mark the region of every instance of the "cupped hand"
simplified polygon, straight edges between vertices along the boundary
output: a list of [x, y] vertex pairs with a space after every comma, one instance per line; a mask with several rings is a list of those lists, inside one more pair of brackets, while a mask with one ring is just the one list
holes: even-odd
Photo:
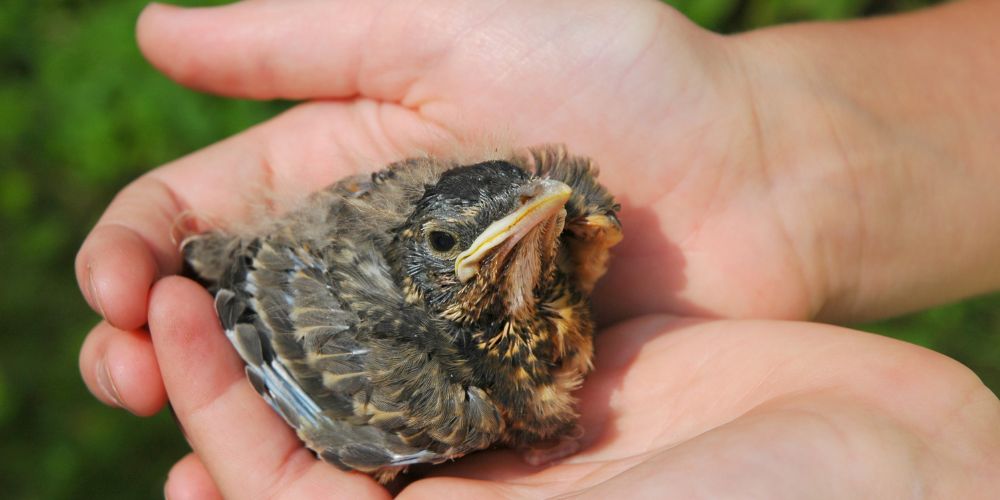
[[657, 1], [468, 2], [439, 0], [426, 3], [260, 0], [198, 10], [151, 5], [138, 20], [138, 40], [153, 65], [184, 85], [234, 97], [303, 99], [301, 104], [270, 121], [148, 173], [120, 192], [84, 243], [77, 257], [77, 277], [85, 297], [106, 321], [93, 330], [81, 354], [81, 368], [88, 385], [103, 400], [147, 415], [164, 402], [148, 342], [139, 331], [147, 321], [148, 292], [156, 280], [179, 272], [178, 234], [250, 219], [266, 204], [298, 198], [343, 176], [420, 152], [450, 154], [460, 142], [529, 145], [547, 142], [566, 143], [572, 152], [592, 156], [603, 168], [601, 179], [623, 204], [621, 216], [627, 235], [595, 297], [596, 312], [606, 323], [649, 312], [736, 317], [808, 318], [823, 306], [823, 272], [809, 265], [812, 238], [802, 210], [785, 210], [783, 192], [762, 160], [762, 144], [741, 61], [730, 41], [702, 30]]
[[[480, 452], [430, 469], [430, 476], [409, 483], [400, 496], [416, 498], [534, 498], [579, 495], [601, 498], [716, 498], [725, 497], [798, 498], [901, 498], [915, 495], [942, 498], [978, 498], [987, 496], [993, 472], [1000, 464], [1000, 402], [970, 371], [948, 358], [902, 342], [825, 325], [792, 322], [700, 320], [650, 314], [615, 326], [598, 335], [596, 368], [579, 394], [584, 434], [582, 452], [546, 467], [528, 467], [513, 450]], [[165, 489], [172, 498], [311, 498], [315, 497], [374, 498], [389, 494], [365, 474], [344, 472], [315, 459], [245, 380], [241, 364], [212, 315], [212, 298], [193, 282], [173, 277], [162, 280], [151, 290], [150, 329], [169, 397], [195, 453], [181, 460], [171, 472]]]

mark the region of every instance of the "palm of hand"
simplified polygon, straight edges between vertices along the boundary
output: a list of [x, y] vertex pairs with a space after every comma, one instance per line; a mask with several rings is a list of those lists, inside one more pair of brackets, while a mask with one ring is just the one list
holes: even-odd
[[[967, 457], [936, 462], [928, 458], [947, 455], [948, 442], [966, 442], [990, 427], [977, 408], [997, 415], [995, 400], [961, 365], [936, 354], [895, 341], [822, 325], [773, 322], [708, 322], [649, 316], [610, 329], [599, 336], [597, 368], [580, 394], [586, 449], [560, 463], [541, 470], [524, 465], [513, 451], [480, 453], [434, 472], [441, 477], [418, 481], [403, 492], [420, 498], [446, 494], [539, 498], [573, 494], [605, 498], [627, 494], [631, 496], [706, 498], [754, 496], [753, 492], [772, 498], [840, 498], [870, 495], [893, 497], [920, 491], [940, 495], [966, 485], [945, 480], [958, 464], [986, 473], [996, 437], [975, 444]], [[912, 373], [912, 366], [921, 366], [921, 374]]]

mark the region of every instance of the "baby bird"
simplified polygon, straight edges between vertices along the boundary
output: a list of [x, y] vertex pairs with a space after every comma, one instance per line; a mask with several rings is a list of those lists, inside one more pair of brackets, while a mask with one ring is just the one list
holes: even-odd
[[541, 464], [576, 452], [577, 416], [573, 394], [592, 367], [594, 326], [589, 312], [589, 293], [606, 269], [609, 251], [622, 237], [615, 200], [596, 180], [597, 170], [588, 159], [569, 155], [562, 147], [545, 146], [505, 159], [465, 165], [429, 158], [408, 159], [371, 174], [347, 178], [312, 196], [303, 206], [248, 234], [212, 232], [187, 238], [181, 246], [189, 273], [215, 294], [217, 314], [228, 337], [244, 361], [251, 384], [320, 458], [342, 469], [369, 472], [384, 484], [412, 464], [442, 462], [497, 444], [525, 449], [528, 462]]

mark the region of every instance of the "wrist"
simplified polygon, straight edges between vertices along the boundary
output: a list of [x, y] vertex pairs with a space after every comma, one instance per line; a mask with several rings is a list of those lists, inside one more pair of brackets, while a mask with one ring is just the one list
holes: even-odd
[[824, 320], [853, 321], [888, 316], [990, 290], [1000, 282], [995, 248], [1000, 247], [1000, 235], [990, 229], [1000, 221], [1000, 204], [993, 188], [1000, 180], [991, 155], [996, 118], [972, 108], [990, 99], [970, 99], [962, 90], [976, 90], [953, 76], [956, 71], [973, 72], [977, 83], [999, 76], [974, 60], [956, 61], [953, 33], [934, 33], [936, 23], [961, 28], [961, 21], [934, 12], [850, 23], [792, 25], [748, 33], [733, 38], [745, 71], [748, 99], [754, 103], [760, 156], [768, 172], [776, 211], [784, 217], [789, 240], [802, 260], [803, 277], [810, 285], [814, 315]]
[[754, 160], [763, 174], [774, 212], [783, 228], [792, 255], [797, 256], [800, 275], [809, 296], [809, 317], [840, 318], [849, 315], [858, 289], [866, 230], [863, 211], [858, 201], [869, 188], [859, 177], [860, 166], [878, 163], [880, 158], [888, 155], [887, 149], [892, 139], [877, 117], [824, 77], [821, 62], [811, 58], [797, 33], [784, 27], [743, 34], [732, 38], [733, 59], [740, 66], [748, 112], [748, 142], [756, 145]]

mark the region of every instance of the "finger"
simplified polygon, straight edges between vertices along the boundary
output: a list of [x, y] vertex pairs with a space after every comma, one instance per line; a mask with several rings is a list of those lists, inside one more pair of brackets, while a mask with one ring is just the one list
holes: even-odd
[[[565, 97], [565, 89], [556, 84], [575, 68], [588, 67], [597, 55], [619, 63], [610, 70], [629, 71], [630, 55], [641, 51], [645, 40], [641, 36], [620, 36], [615, 27], [629, 26], [628, 35], [655, 31], [669, 9], [653, 3], [640, 3], [625, 10], [604, 2], [580, 2], [508, 3], [441, 0], [420, 3], [384, 1], [354, 2], [343, 1], [243, 1], [217, 7], [191, 9], [152, 4], [143, 11], [137, 24], [137, 39], [142, 52], [153, 65], [183, 85], [227, 95], [265, 99], [278, 97], [291, 99], [363, 96], [419, 107], [446, 95], [438, 92], [460, 89], [478, 97], [486, 90], [495, 95], [498, 88], [532, 86], [537, 90], [551, 91]], [[421, 85], [428, 80], [447, 85]], [[552, 78], [538, 78], [543, 70]]]
[[[177, 261], [168, 256], [167, 242], [154, 235], [151, 239], [145, 238], [132, 228], [133, 224], [122, 225], [115, 222], [100, 222], [88, 236], [77, 255], [75, 265], [77, 280], [81, 291], [89, 305], [113, 326], [125, 330], [141, 328], [146, 322], [145, 310], [148, 290], [161, 268], [172, 269], [177, 268]], [[129, 211], [121, 199], [116, 199], [111, 206], [119, 212]], [[139, 221], [145, 214], [145, 209], [138, 213], [131, 212], [130, 220]], [[157, 262], [157, 253], [162, 258], [162, 263]], [[150, 202], [156, 203], [154, 195]]]
[[114, 326], [127, 331], [146, 324], [148, 291], [156, 278], [178, 272], [182, 263], [177, 246], [185, 234], [258, 216], [273, 204], [302, 196], [353, 172], [372, 168], [447, 140], [443, 133], [403, 108], [360, 100], [351, 104], [330, 102], [301, 105], [268, 122], [168, 164], [136, 180], [117, 195], [81, 247], [76, 260], [76, 274], [82, 292], [93, 308]]
[[208, 500], [221, 499], [222, 495], [216, 487], [214, 482], [201, 460], [193, 453], [189, 453], [174, 465], [171, 469], [164, 487], [164, 497], [169, 500]]
[[224, 496], [238, 498], [269, 497], [284, 494], [294, 497], [300, 494], [336, 491], [348, 498], [386, 494], [370, 477], [354, 473], [346, 473], [318, 461], [298, 440], [293, 433], [253, 390], [243, 375], [242, 364], [224, 336], [216, 318], [211, 298], [204, 289], [187, 279], [173, 277], [160, 280], [151, 293], [150, 326], [165, 385], [177, 417], [184, 428], [189, 441]]
[[79, 361], [81, 375], [90, 391], [105, 404], [120, 407], [140, 416], [151, 416], [160, 410], [166, 402], [166, 395], [150, 338], [145, 331], [120, 331], [102, 320], [88, 335], [81, 349]]
[[[399, 33], [397, 42], [403, 42], [404, 20], [415, 21], [415, 16], [424, 17], [418, 10], [406, 5], [378, 2], [255, 1], [234, 3], [219, 7], [189, 8], [152, 4], [143, 11], [137, 23], [137, 37], [140, 48], [151, 63], [170, 77], [187, 86], [223, 94], [256, 98], [344, 97], [360, 94], [397, 100], [429, 57], [421, 57], [414, 53], [418, 46], [425, 52], [433, 52], [434, 32], [427, 29], [419, 43], [394, 44], [371, 35], [373, 25], [399, 25], [381, 30], [377, 33]], [[375, 81], [365, 81], [359, 77], [373, 52], [397, 54], [379, 62], [393, 69], [392, 75]]]

